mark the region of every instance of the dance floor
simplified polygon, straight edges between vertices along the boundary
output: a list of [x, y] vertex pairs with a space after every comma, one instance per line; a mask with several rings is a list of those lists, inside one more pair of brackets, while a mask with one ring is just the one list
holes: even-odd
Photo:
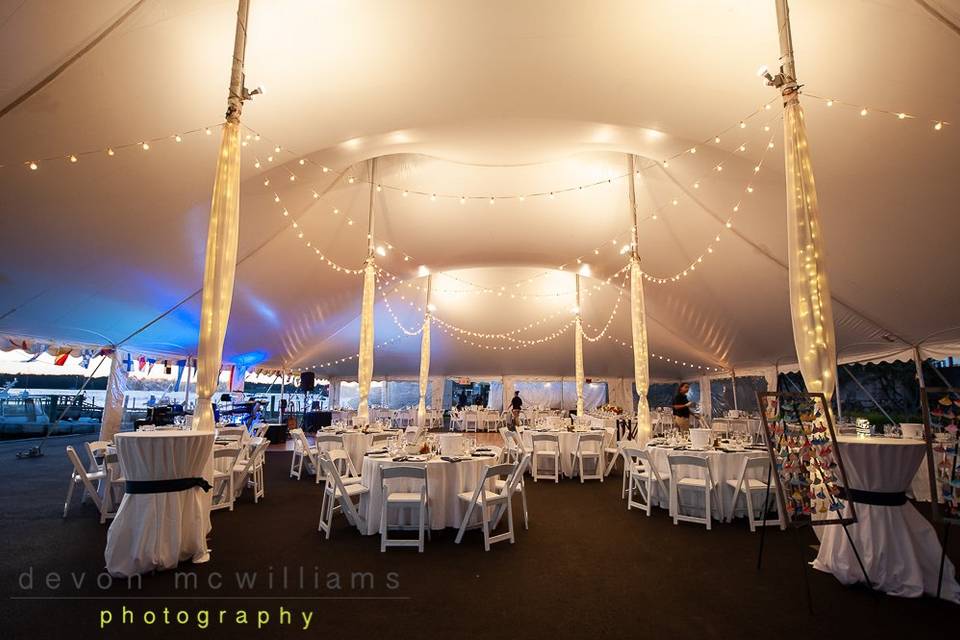
[[[94, 507], [74, 505], [67, 520], [60, 517], [70, 471], [63, 446], [82, 442], [79, 438], [49, 440], [42, 459], [14, 461], [24, 442], [0, 443], [0, 479], [4, 488], [1, 618], [6, 638], [95, 637], [106, 610], [112, 617], [107, 636], [121, 628], [122, 606], [136, 617], [123, 631], [145, 638], [197, 633], [197, 611], [207, 610], [213, 637], [303, 637], [302, 613], [312, 614], [309, 632], [344, 638], [421, 638], [499, 636], [529, 639], [553, 637], [738, 638], [750, 635], [797, 639], [849, 637], [900, 638], [951, 633], [959, 608], [933, 599], [904, 600], [839, 585], [832, 576], [808, 570], [814, 613], [808, 616], [799, 554], [811, 561], [814, 534], [802, 530], [798, 546], [790, 532], [768, 531], [763, 569], [756, 570], [759, 534], [750, 534], [744, 522], [715, 526], [713, 532], [692, 524], [673, 525], [665, 512], [628, 512], [619, 497], [620, 479], [616, 472], [605, 482], [528, 483], [531, 523], [528, 532], [519, 527], [516, 544], [501, 543], [484, 553], [480, 532], [469, 532], [461, 545], [454, 544], [454, 530], [435, 531], [423, 555], [404, 548], [380, 554], [378, 536], [361, 536], [338, 515], [331, 540], [323, 540], [317, 530], [322, 489], [310, 480], [288, 480], [289, 451], [273, 450], [267, 454], [265, 499], [256, 505], [244, 494], [234, 510], [213, 513], [212, 560], [206, 565], [181, 564], [180, 571], [196, 573], [197, 587], [180, 581], [175, 571], [143, 576], [140, 588], [117, 579], [108, 587], [101, 576], [107, 527], [98, 523]], [[247, 625], [236, 626], [233, 618], [239, 608], [250, 612]], [[270, 621], [257, 633], [256, 611], [269, 611]], [[158, 622], [145, 626], [140, 616], [149, 609], [157, 612]], [[278, 623], [281, 606], [292, 613], [291, 625]], [[956, 560], [960, 554], [960, 539], [953, 539], [949, 553]], [[61, 577], [57, 589], [44, 583], [51, 572]], [[176, 613], [188, 611], [189, 622], [175, 623]], [[161, 624], [165, 607], [172, 623]], [[216, 622], [220, 611], [227, 612], [224, 624]]]

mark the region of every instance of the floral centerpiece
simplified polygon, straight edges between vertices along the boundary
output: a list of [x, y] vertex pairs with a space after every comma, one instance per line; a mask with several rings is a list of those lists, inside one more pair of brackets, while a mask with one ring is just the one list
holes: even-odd
[[619, 415], [622, 415], [624, 412], [623, 408], [617, 405], [611, 404], [606, 404], [600, 407], [600, 411], [603, 413]]

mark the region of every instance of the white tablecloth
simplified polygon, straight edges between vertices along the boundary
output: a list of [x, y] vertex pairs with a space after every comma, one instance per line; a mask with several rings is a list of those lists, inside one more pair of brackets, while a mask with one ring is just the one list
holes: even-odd
[[[581, 433], [599, 433], [599, 431], [573, 432], [562, 430], [546, 430], [538, 431], [528, 427], [523, 432], [522, 437], [523, 445], [527, 452], [533, 452], [532, 436], [536, 434], [558, 434], [560, 453], [561, 472], [566, 477], [572, 477], [576, 476], [574, 458]], [[615, 429], [604, 429], [602, 448], [614, 447], [615, 439]], [[585, 463], [589, 475], [591, 468]]]
[[[727, 452], [715, 450], [701, 451], [677, 451], [661, 446], [647, 446], [647, 450], [653, 463], [669, 491], [670, 487], [668, 480], [670, 476], [668, 457], [672, 455], [689, 455], [707, 459], [713, 481], [719, 486], [723, 501], [724, 514], [730, 514], [733, 504], [733, 488], [725, 484], [729, 480], [737, 481], [745, 458], [768, 457], [767, 451], [751, 450], [739, 452]], [[686, 510], [699, 517], [703, 516], [705, 504], [702, 492], [680, 488], [680, 501]], [[664, 508], [669, 508], [669, 496], [654, 486], [654, 503]], [[695, 467], [689, 467], [684, 470], [690, 477], [701, 478], [705, 476], [702, 470]], [[767, 478], [761, 470], [750, 470], [748, 477], [766, 482]], [[762, 509], [765, 492], [754, 492], [755, 508]], [[720, 506], [712, 503], [711, 510], [714, 518], [720, 519]], [[742, 501], [733, 516], [745, 516], [746, 512]], [[770, 504], [775, 505], [775, 487], [771, 485], [770, 496]]]
[[[459, 527], [467, 505], [456, 496], [461, 492], [474, 491], [482, 479], [485, 468], [497, 464], [494, 457], [472, 458], [453, 463], [434, 458], [427, 462], [392, 462], [390, 458], [379, 459], [367, 456], [363, 460], [362, 483], [371, 490], [361, 496], [359, 512], [364, 519], [365, 530], [360, 533], [371, 535], [378, 533], [383, 500], [382, 491], [381, 469], [385, 466], [426, 466], [431, 529], [440, 529], [448, 527]], [[390, 481], [392, 491], [419, 491], [421, 480], [394, 479]], [[390, 524], [411, 524], [390, 513]], [[406, 513], [401, 517], [410, 518], [410, 514]]]
[[[184, 491], [150, 494], [125, 494], [118, 511], [108, 531], [105, 553], [106, 567], [111, 575], [123, 577], [158, 569], [174, 568], [181, 560], [192, 559], [195, 563], [208, 560], [206, 537], [210, 530], [210, 494], [196, 487]], [[163, 480], [202, 477], [212, 484], [212, 453], [214, 436], [212, 432], [177, 431], [117, 433], [116, 444], [123, 477], [129, 481]]]
[[[362, 465], [365, 453], [369, 449], [373, 439], [373, 433], [364, 433], [360, 431], [346, 431], [339, 434], [328, 432], [322, 432], [321, 435], [338, 435], [342, 438], [344, 450], [347, 452], [356, 469], [359, 471]], [[322, 451], [328, 451], [336, 447], [328, 442], [318, 442], [318, 448]]]
[[[942, 547], [932, 525], [908, 502], [900, 506], [854, 505], [858, 522], [847, 527], [874, 587], [891, 595], [910, 597], [935, 594]], [[924, 458], [926, 447], [921, 441], [882, 437], [876, 438], [858, 438], [854, 436], [838, 436], [839, 447], [850, 486], [854, 489], [877, 492], [903, 492], [908, 488]], [[863, 575], [849, 542], [841, 527], [836, 525], [820, 527], [821, 546], [813, 567], [832, 574], [843, 584], [863, 582]], [[946, 559], [941, 597], [960, 603], [960, 589], [952, 563]]]

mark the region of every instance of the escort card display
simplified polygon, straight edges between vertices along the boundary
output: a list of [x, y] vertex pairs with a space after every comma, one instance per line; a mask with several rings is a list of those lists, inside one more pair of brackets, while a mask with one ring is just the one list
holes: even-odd
[[939, 500], [932, 500], [933, 512], [936, 519], [954, 523], [960, 523], [960, 456], [958, 456], [958, 425], [960, 425], [960, 388], [923, 388], [921, 394], [926, 440], [928, 448], [927, 455], [929, 479], [931, 488], [931, 496], [939, 496]]
[[775, 482], [782, 511], [793, 526], [809, 525], [846, 524], [856, 522], [856, 516], [852, 502], [844, 515], [843, 486], [847, 484], [826, 399], [822, 393], [758, 392], [767, 447], [775, 474]]

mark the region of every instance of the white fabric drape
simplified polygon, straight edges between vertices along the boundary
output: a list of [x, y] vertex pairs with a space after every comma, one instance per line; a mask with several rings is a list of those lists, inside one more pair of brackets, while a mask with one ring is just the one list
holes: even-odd
[[427, 311], [424, 316], [421, 340], [420, 367], [419, 374], [419, 397], [417, 413], [417, 424], [422, 426], [425, 422], [426, 414], [426, 395], [428, 383], [430, 360], [430, 327], [431, 321], [429, 311]]
[[197, 366], [197, 398], [193, 425], [196, 430], [211, 431], [215, 428], [212, 403], [221, 367], [223, 346], [233, 295], [238, 243], [239, 215], [240, 163], [241, 155], [239, 121], [229, 121], [224, 125], [213, 192], [206, 247]]
[[106, 388], [99, 440], [106, 442], [112, 441], [115, 434], [120, 432], [124, 410], [124, 396], [126, 391], [127, 377], [127, 372], [117, 350], [112, 355], [111, 365]]
[[835, 334], [830, 293], [826, 269], [823, 237], [803, 110], [799, 102], [799, 95], [795, 92], [790, 96], [784, 112], [785, 164], [786, 171], [789, 290], [794, 339], [800, 367], [808, 392], [823, 392], [829, 400], [836, 386], [836, 357]]
[[430, 378], [431, 386], [431, 407], [436, 410], [442, 410], [444, 405], [444, 390], [445, 378], [441, 376]]
[[373, 371], [374, 327], [375, 265], [372, 256], [367, 261], [364, 270], [363, 294], [361, 311], [360, 344], [358, 362], [359, 401], [357, 419], [365, 424], [369, 419], [369, 397]]
[[576, 407], [577, 415], [583, 416], [584, 412], [584, 383], [583, 340], [582, 323], [579, 311], [576, 320], [575, 345], [575, 354], [576, 376], [575, 384], [576, 392]]
[[647, 395], [649, 384], [649, 368], [644, 295], [643, 276], [638, 259], [634, 256], [631, 260], [631, 318], [634, 364], [634, 373], [636, 390], [639, 397], [636, 411], [638, 430], [638, 439], [644, 444], [649, 437], [651, 429]]

